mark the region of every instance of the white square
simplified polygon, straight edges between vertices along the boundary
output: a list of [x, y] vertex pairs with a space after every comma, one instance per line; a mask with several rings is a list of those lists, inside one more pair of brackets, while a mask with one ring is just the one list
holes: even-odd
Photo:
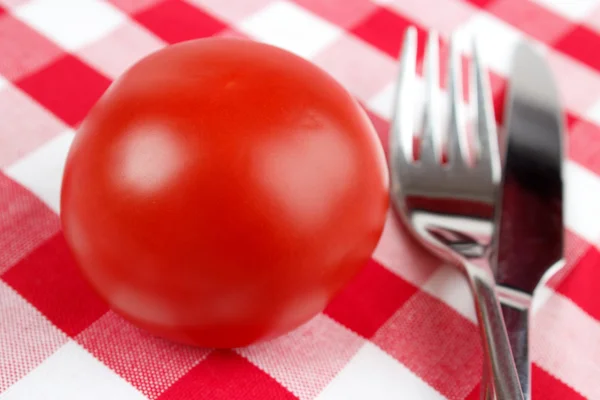
[[395, 97], [395, 91], [397, 87], [397, 82], [392, 82], [387, 85], [378, 93], [366, 102], [370, 109], [386, 120], [390, 120], [392, 118], [393, 110], [393, 104]]
[[445, 265], [437, 270], [431, 277], [421, 288], [434, 297], [439, 299], [457, 311], [462, 315], [474, 323], [477, 323], [477, 318], [470, 286], [468, 281], [464, 274], [457, 268], [449, 265]]
[[59, 213], [60, 203], [60, 193], [63, 173], [67, 155], [74, 136], [73, 132], [70, 130], [50, 140], [23, 158], [12, 164], [4, 170], [5, 174], [27, 188], [36, 195], [54, 211]]
[[585, 117], [591, 121], [597, 123], [595, 124], [600, 125], [600, 97], [599, 100], [586, 111], [585, 116]]
[[415, 243], [407, 229], [403, 228], [394, 213], [390, 211], [387, 216], [383, 231], [378, 244], [372, 255], [373, 259], [390, 271], [414, 285], [419, 287], [427, 281], [442, 263], [438, 257], [432, 255], [430, 251]]
[[75, 50], [91, 43], [109, 33], [126, 19], [125, 15], [107, 2], [90, 0], [33, 0], [17, 8], [13, 11], [15, 15], [63, 47], [68, 50]]
[[566, 187], [565, 194], [565, 222], [568, 228], [572, 229], [576, 233], [591, 243], [598, 245], [600, 240], [600, 225], [598, 222], [600, 219], [600, 177], [582, 166], [572, 161], [566, 162], [564, 174]]
[[243, 32], [263, 42], [285, 49], [305, 58], [311, 58], [336, 40], [342, 33], [341, 29], [300, 7], [286, 1], [277, 1], [249, 17], [241, 23], [240, 28]]
[[431, 400], [442, 400], [446, 398], [414, 374], [410, 370], [372, 343], [367, 342], [350, 361], [345, 367], [317, 397], [316, 400], [361, 400], [368, 399], [387, 400], [408, 399]]
[[127, 382], [91, 355], [74, 341], [69, 341], [25, 377], [0, 395], [0, 400], [32, 400], [36, 399], [53, 400], [103, 400], [107, 399], [116, 400], [146, 400], [148, 399]]
[[10, 83], [6, 78], [4, 78], [1, 74], [0, 76], [0, 90], [1, 90], [11, 84]]
[[535, 2], [546, 7], [547, 8], [570, 19], [576, 20], [584, 18], [596, 9], [600, 4], [600, 0], [532, 0]]
[[[471, 54], [474, 39], [481, 58], [485, 66], [503, 75], [507, 75], [510, 69], [513, 53], [520, 41], [524, 39], [525, 35], [512, 26], [489, 14], [485, 13], [479, 13], [458, 28], [456, 37], [458, 41], [461, 51], [467, 54]], [[545, 46], [528, 37], [527, 40], [545, 52]]]
[[0, 280], [0, 393], [25, 376], [33, 369], [68, 341], [68, 336], [50, 322], [45, 316], [11, 287]]

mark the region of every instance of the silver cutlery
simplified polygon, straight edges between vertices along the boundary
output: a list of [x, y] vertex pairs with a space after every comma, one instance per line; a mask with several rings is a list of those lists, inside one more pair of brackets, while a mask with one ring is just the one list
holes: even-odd
[[563, 161], [563, 118], [558, 98], [558, 92], [549, 68], [541, 56], [527, 43], [523, 43], [515, 50], [506, 99], [504, 126], [507, 135], [501, 195], [498, 208], [497, 232], [494, 240], [497, 253], [492, 267], [507, 331], [525, 399], [531, 399], [531, 387], [529, 351], [529, 315], [535, 289], [563, 265]]
[[485, 372], [491, 393], [497, 400], [518, 400], [523, 398], [499, 304], [494, 291], [494, 283], [490, 268], [490, 246], [495, 226], [494, 210], [500, 178], [501, 167], [489, 84], [475, 47], [470, 87], [477, 107], [475, 130], [478, 144], [475, 163], [468, 162], [464, 119], [460, 98], [462, 89], [459, 54], [454, 37], [451, 43], [448, 77], [450, 116], [447, 130], [447, 164], [442, 164], [442, 131], [439, 89], [439, 63], [438, 34], [430, 32], [427, 45], [424, 68], [425, 92], [425, 108], [418, 161], [413, 159], [413, 110], [415, 99], [417, 34], [412, 26], [406, 32], [400, 58], [400, 70], [397, 84], [390, 138], [389, 162], [391, 182], [391, 202], [396, 213], [406, 224], [419, 241], [438, 256], [462, 268], [470, 282], [474, 297], [485, 356]]

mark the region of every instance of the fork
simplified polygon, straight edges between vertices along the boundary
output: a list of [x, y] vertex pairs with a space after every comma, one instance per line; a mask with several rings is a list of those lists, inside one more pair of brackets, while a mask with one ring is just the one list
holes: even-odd
[[390, 195], [394, 211], [419, 241], [436, 255], [462, 269], [469, 281], [473, 294], [485, 356], [484, 370], [489, 386], [489, 393], [482, 392], [482, 397], [500, 400], [521, 400], [523, 397], [500, 307], [494, 289], [494, 281], [490, 266], [490, 247], [495, 226], [494, 215], [496, 196], [500, 181], [501, 167], [489, 83], [483, 69], [477, 49], [473, 42], [473, 64], [471, 68], [470, 97], [476, 108], [476, 122], [473, 127], [477, 138], [475, 160], [470, 160], [468, 156], [466, 127], [461, 106], [462, 79], [456, 35], [451, 38], [448, 74], [449, 118], [447, 133], [447, 163], [442, 163], [442, 138], [439, 85], [439, 35], [433, 31], [429, 33], [424, 59], [425, 101], [419, 159], [413, 157], [414, 120], [413, 110], [415, 99], [417, 33], [413, 26], [406, 31], [400, 57], [400, 68], [395, 95], [394, 109], [390, 134], [389, 166], [390, 170]]

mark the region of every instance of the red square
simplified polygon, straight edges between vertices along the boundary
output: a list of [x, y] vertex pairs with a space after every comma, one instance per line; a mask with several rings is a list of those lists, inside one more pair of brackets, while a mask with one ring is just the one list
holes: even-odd
[[492, 71], [488, 70], [487, 72], [488, 74], [491, 92], [493, 97], [494, 114], [497, 124], [502, 125], [504, 116], [505, 94], [506, 94], [507, 82], [506, 78], [501, 76], [497, 74]]
[[593, 317], [600, 322], [600, 302], [598, 299], [598, 293], [600, 293], [600, 250], [591, 245], [588, 250], [579, 260], [576, 264], [574, 269], [568, 274], [558, 286], [556, 290], [567, 297]]
[[337, 296], [332, 300], [325, 311], [327, 315], [363, 336], [369, 338], [413, 295], [418, 291], [418, 289], [375, 262], [371, 260], [354, 280]]
[[60, 230], [60, 221], [57, 215], [44, 205], [38, 198], [21, 186], [4, 175], [0, 172], [0, 275], [11, 267], [41, 244]]
[[0, 15], [0, 53], [2, 56], [2, 61], [0, 64], [0, 73], [10, 80], [14, 81], [24, 76], [32, 73], [49, 64], [65, 53], [55, 44], [25, 24], [10, 15]]
[[232, 399], [257, 400], [289, 400], [297, 398], [283, 387], [271, 377], [242, 357], [231, 351], [225, 350], [219, 350], [211, 353], [206, 359], [196, 366], [158, 397], [159, 400], [194, 399], [228, 400]]
[[110, 84], [110, 80], [72, 55], [66, 55], [44, 69], [17, 82], [17, 86], [26, 92], [36, 100], [70, 125], [75, 126], [82, 120]]
[[593, 30], [582, 25], [576, 26], [576, 27], [555, 44], [555, 48], [572, 57], [588, 65], [596, 70], [600, 70], [600, 53], [596, 49], [600, 48], [600, 33]]
[[214, 17], [183, 1], [179, 0], [167, 0], [134, 16], [135, 19], [162, 39], [169, 43], [175, 43], [198, 38], [209, 37], [225, 29], [226, 25]]
[[484, 9], [488, 7], [496, 1], [497, 0], [465, 0], [469, 3], [473, 4], [473, 5]]
[[579, 118], [575, 115], [572, 113], [567, 111], [565, 114], [566, 118], [565, 122], [568, 131], [567, 134], [571, 132], [570, 131], [578, 122], [579, 124]]
[[83, 279], [68, 249], [62, 233], [51, 238], [9, 270], [3, 276], [4, 280], [39, 310], [59, 328], [69, 335], [74, 336], [87, 327], [108, 310], [107, 305], [92, 291], [90, 287]]
[[585, 400], [585, 397], [581, 395], [559, 380], [535, 364], [532, 364], [531, 379], [532, 399], [555, 400]]
[[413, 26], [417, 27], [418, 33], [418, 60], [422, 59], [424, 52], [425, 41], [427, 36], [426, 31], [422, 28], [417, 26], [414, 22], [404, 18], [396, 13], [385, 8], [379, 8], [361, 23], [352, 29], [352, 33], [388, 54], [394, 58], [398, 58], [405, 31], [409, 26]]

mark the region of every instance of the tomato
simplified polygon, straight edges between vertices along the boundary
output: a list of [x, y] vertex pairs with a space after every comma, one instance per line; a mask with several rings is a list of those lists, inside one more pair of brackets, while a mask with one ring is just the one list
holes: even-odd
[[388, 176], [383, 151], [372, 125], [356, 101], [333, 78], [307, 61], [279, 48], [249, 41], [211, 38], [179, 43], [145, 57], [116, 80], [96, 104], [78, 130], [67, 159], [61, 192], [61, 218], [66, 240], [84, 276], [115, 311], [133, 323], [157, 335], [179, 342], [200, 346], [223, 348], [243, 346], [286, 333], [314, 317], [369, 259], [381, 234], [388, 207]]

